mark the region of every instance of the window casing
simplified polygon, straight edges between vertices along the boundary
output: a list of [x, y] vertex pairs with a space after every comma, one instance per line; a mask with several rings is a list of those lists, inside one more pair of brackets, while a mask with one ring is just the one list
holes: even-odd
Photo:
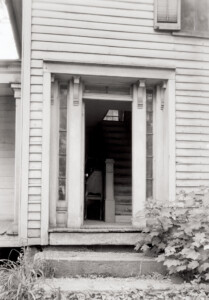
[[181, 0], [155, 0], [155, 4], [154, 11], [155, 12], [154, 19], [154, 28], [157, 30], [180, 30], [181, 26]]
[[207, 38], [209, 37], [209, 0], [155, 0], [154, 28], [157, 30], [168, 30], [173, 31], [173, 35], [191, 36]]

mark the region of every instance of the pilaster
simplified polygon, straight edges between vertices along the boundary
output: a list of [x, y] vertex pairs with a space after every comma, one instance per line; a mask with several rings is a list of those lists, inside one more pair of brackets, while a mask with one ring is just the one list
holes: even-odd
[[132, 116], [132, 226], [142, 228], [145, 224], [145, 214], [146, 192], [146, 89], [145, 80], [142, 80], [134, 85], [133, 90]]
[[11, 86], [14, 92], [15, 103], [16, 108], [15, 113], [15, 171], [14, 175], [15, 179], [14, 194], [14, 218], [12, 227], [7, 231], [7, 234], [12, 235], [17, 235], [19, 230], [18, 229], [18, 225], [20, 209], [20, 195], [21, 173], [21, 131], [22, 133], [21, 124], [21, 119], [22, 121], [21, 112], [21, 84], [19, 83], [12, 83]]
[[68, 99], [68, 111], [67, 140], [67, 153], [69, 153], [67, 160], [67, 178], [66, 197], [68, 200], [68, 213], [67, 224], [69, 228], [78, 228], [82, 225], [83, 221], [83, 204], [84, 200], [83, 189], [84, 180], [83, 159], [84, 154], [83, 145], [83, 124], [84, 120], [83, 113], [83, 106], [82, 99], [83, 89], [80, 77], [73, 77], [69, 84]]

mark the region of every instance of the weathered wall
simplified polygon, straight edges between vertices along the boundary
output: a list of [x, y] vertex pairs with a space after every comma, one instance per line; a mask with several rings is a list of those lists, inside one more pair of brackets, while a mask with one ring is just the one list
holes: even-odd
[[[172, 67], [176, 67], [176, 155], [177, 171], [176, 176], [177, 192], [182, 189], [192, 190], [201, 185], [208, 185], [209, 179], [209, 47], [209, 40], [198, 38], [173, 36], [170, 32], [155, 32], [153, 28], [153, 16], [154, 0], [32, 0], [32, 10], [31, 95], [30, 145], [29, 196], [29, 203], [35, 200], [41, 202], [41, 176], [42, 131], [43, 71], [42, 67], [44, 59], [61, 61], [95, 63], [101, 64], [110, 63], [121, 65]], [[36, 211], [29, 213], [29, 229], [34, 229], [30, 232], [34, 237], [39, 235], [40, 214], [37, 203]], [[33, 206], [29, 204], [29, 211]]]
[[14, 214], [14, 168], [15, 162], [14, 164], [15, 150], [15, 101], [13, 97], [8, 97], [0, 96], [0, 220], [13, 220]]

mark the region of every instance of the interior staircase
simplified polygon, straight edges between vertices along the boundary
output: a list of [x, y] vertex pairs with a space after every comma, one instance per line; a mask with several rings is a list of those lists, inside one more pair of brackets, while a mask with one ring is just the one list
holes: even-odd
[[120, 223], [123, 222], [130, 222], [132, 213], [132, 173], [131, 150], [131, 132], [126, 123], [121, 121], [102, 121], [102, 128], [105, 147], [105, 157], [107, 158], [114, 159], [114, 189], [116, 205], [116, 222]]

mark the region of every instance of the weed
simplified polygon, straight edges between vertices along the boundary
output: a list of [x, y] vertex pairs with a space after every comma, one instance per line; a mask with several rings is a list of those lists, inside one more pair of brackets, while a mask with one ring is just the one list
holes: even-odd
[[[43, 299], [44, 290], [40, 287], [39, 283], [41, 283], [45, 277], [51, 270], [47, 263], [43, 261], [36, 261], [32, 260], [29, 253], [29, 249], [23, 248], [16, 262], [14, 262], [8, 259], [4, 259], [0, 260], [0, 299], [9, 300], [30, 300]], [[39, 295], [42, 297], [40, 299]]]

